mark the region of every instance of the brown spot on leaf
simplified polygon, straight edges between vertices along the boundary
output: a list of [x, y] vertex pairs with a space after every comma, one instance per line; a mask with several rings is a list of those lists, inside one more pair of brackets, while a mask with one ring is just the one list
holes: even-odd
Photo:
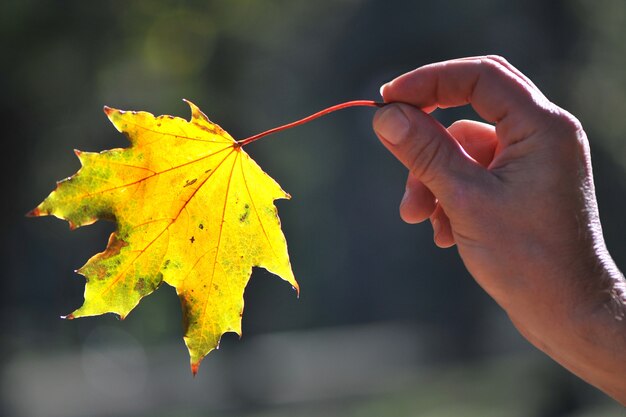
[[107, 269], [104, 265], [100, 264], [93, 264], [91, 270], [92, 274], [90, 274], [90, 276], [94, 276], [99, 280], [103, 280], [107, 275]]
[[242, 223], [246, 222], [246, 221], [248, 218], [250, 212], [250, 208], [249, 204], [246, 203], [244, 206], [244, 212], [240, 215], [239, 220]]
[[[217, 133], [217, 129], [215, 129], [215, 125], [207, 126], [199, 124], [197, 126], [201, 129], [212, 134], [213, 134]], [[212, 123], [207, 117], [205, 120], [211, 123]]]
[[114, 256], [118, 255], [123, 247], [128, 246], [128, 243], [121, 239], [118, 238], [115, 232], [110, 235], [109, 241], [107, 247], [104, 252], [100, 253], [99, 256], [100, 259], [107, 259]]
[[197, 178], [195, 178], [191, 180], [186, 180], [186, 182], [183, 187], [185, 187], [189, 186], [193, 184], [197, 181]]
[[189, 239], [192, 244], [195, 242], [195, 237], [193, 236]]
[[134, 290], [137, 292], [142, 293], [145, 287], [145, 280], [143, 279], [139, 279], [136, 284], [135, 283]]

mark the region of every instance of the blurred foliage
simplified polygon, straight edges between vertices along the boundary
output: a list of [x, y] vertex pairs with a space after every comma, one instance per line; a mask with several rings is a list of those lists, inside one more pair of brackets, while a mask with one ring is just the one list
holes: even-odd
[[[626, 268], [625, 178], [624, 174], [626, 121], [626, 6], [623, 0], [577, 1], [411, 1], [339, 0], [331, 2], [226, 0], [198, 1], [151, 0], [86, 2], [79, 0], [7, 0], [0, 5], [0, 116], [3, 128], [4, 162], [2, 214], [4, 278], [2, 292], [2, 354], [7, 362], [20, 353], [34, 349], [46, 352], [75, 349], [84, 343], [91, 329], [103, 320], [131, 332], [145, 347], [180, 339], [179, 306], [172, 288], [161, 288], [123, 323], [111, 323], [109, 318], [62, 321], [56, 318], [82, 304], [83, 281], [70, 273], [101, 249], [113, 225], [98, 224], [69, 233], [64, 222], [22, 218], [50, 189], [55, 179], [75, 172], [79, 164], [70, 149], [93, 151], [126, 145], [123, 136], [114, 133], [101, 110], [103, 105], [189, 117], [182, 98], [191, 99], [235, 137], [244, 137], [343, 100], [378, 97], [378, 87], [396, 75], [426, 63], [455, 57], [491, 53], [501, 54], [534, 80], [548, 97], [580, 118], [590, 135], [601, 215], [609, 247], [620, 266]], [[526, 349], [498, 307], [470, 279], [454, 251], [433, 248], [429, 225], [407, 226], [399, 220], [396, 207], [404, 189], [405, 171], [377, 142], [371, 130], [371, 110], [355, 108], [249, 146], [249, 152], [294, 198], [278, 204], [295, 271], [303, 293], [298, 301], [265, 271], [255, 271], [246, 294], [245, 336], [294, 328], [301, 329], [395, 319], [431, 324], [450, 341], [432, 361], [475, 358], [510, 349]], [[468, 108], [439, 111], [435, 115], [445, 124], [475, 114]], [[564, 411], [544, 412], [543, 416], [573, 415], [582, 405], [564, 397]], [[564, 371], [554, 370], [566, 380], [575, 379]], [[576, 385], [572, 393], [586, 389]]]
[[622, 1], [603, 0], [598, 2], [580, 1], [574, 10], [582, 28], [587, 35], [580, 40], [576, 53], [575, 70], [571, 71], [572, 79], [572, 87], [570, 91], [572, 103], [572, 111], [576, 113], [586, 127], [594, 133], [593, 138], [597, 137], [622, 167], [626, 169], [626, 86], [626, 14], [626, 3]]

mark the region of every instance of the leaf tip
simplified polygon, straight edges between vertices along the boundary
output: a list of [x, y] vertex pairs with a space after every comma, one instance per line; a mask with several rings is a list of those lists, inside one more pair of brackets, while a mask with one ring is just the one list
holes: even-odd
[[116, 110], [110, 107], [105, 105], [104, 107], [103, 105], [103, 110], [106, 115], [109, 116]]
[[191, 363], [191, 365], [190, 366], [193, 377], [196, 377], [200, 364], [200, 361], [199, 361], [195, 363]]
[[191, 110], [192, 116], [192, 120], [196, 119], [200, 119], [206, 121], [206, 122], [210, 122], [209, 118], [193, 103], [187, 99], [183, 99], [184, 102], [188, 104]]
[[61, 316], [59, 317], [62, 319], [67, 320], [71, 320], [75, 319], [75, 316], [72, 314], [67, 314], [69, 315]]
[[83, 165], [83, 161], [81, 157], [83, 155], [83, 151], [77, 150], [79, 149], [75, 149], [73, 150], [76, 156], [79, 160], [81, 164], [81, 166]]
[[42, 213], [38, 206], [26, 213], [25, 217], [38, 217], [42, 215]]

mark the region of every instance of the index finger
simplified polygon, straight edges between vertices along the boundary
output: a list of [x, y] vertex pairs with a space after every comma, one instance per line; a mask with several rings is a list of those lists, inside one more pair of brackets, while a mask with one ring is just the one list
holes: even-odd
[[[492, 57], [478, 57], [452, 60], [424, 66], [400, 76], [384, 86], [381, 91], [386, 102], [402, 102], [422, 108], [440, 107], [444, 108], [470, 104], [482, 118], [489, 122], [499, 124], [511, 121], [513, 126], [524, 126], [529, 129], [536, 125], [542, 115], [553, 106], [541, 92], [519, 72], [502, 58], [496, 59]], [[499, 126], [499, 130], [507, 126]]]

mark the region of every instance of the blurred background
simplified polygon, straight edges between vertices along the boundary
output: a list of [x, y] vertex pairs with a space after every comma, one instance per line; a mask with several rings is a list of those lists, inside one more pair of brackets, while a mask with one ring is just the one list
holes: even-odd
[[[580, 118], [590, 137], [602, 219], [609, 248], [622, 270], [626, 267], [626, 3], [621, 0], [577, 1], [411, 1], [339, 0], [335, 1], [273, 0], [155, 1], [5, 0], [0, 7], [0, 108], [3, 160], [1, 317], [0, 416], [143, 416], [423, 416], [436, 417], [459, 416], [626, 416], [625, 410], [551, 361], [520, 338], [502, 311], [480, 289], [463, 268], [455, 249], [441, 250], [433, 246], [430, 225], [404, 225], [397, 214], [407, 172], [380, 146], [371, 129], [372, 109], [349, 109], [250, 145], [247, 150], [294, 198], [277, 203], [301, 294], [298, 300], [287, 284], [263, 270], [255, 270], [247, 289], [242, 341], [230, 333], [205, 360], [197, 377], [192, 379], [182, 335], [180, 305], [173, 289], [165, 284], [121, 322], [110, 316], [67, 321], [58, 318], [81, 305], [85, 280], [72, 272], [105, 246], [114, 224], [103, 222], [71, 232], [66, 223], [54, 218], [25, 219], [24, 214], [49, 194], [57, 180], [73, 174], [80, 166], [71, 149], [95, 151], [127, 145], [102, 112], [102, 105], [189, 117], [188, 98], [237, 139], [282, 124], [344, 100], [378, 98], [379, 85], [406, 71], [434, 61], [480, 54], [501, 54], [536, 82], [548, 97]], [[435, 112], [442, 123], [475, 116], [469, 108]]]

